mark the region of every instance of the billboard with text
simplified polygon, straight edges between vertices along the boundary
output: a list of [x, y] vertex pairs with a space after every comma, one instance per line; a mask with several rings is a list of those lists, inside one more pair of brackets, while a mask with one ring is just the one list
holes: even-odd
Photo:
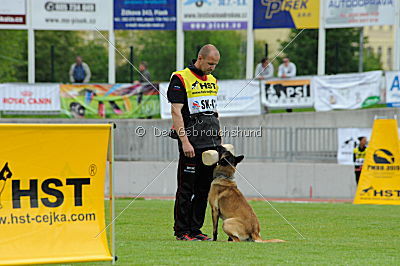
[[176, 0], [165, 0], [157, 1], [139, 0], [135, 1], [127, 0], [114, 0], [114, 28], [121, 30], [176, 30]]
[[35, 4], [32, 7], [32, 28], [39, 30], [107, 30], [111, 28], [112, 13], [111, 11], [112, 1], [93, 0], [35, 0]]
[[253, 17], [253, 25], [254, 29], [269, 28], [301, 28], [299, 29], [308, 28], [318, 28], [319, 24], [319, 1], [295, 1], [273, 0], [254, 0]]
[[187, 31], [196, 30], [247, 30], [247, 23], [249, 16], [249, 0], [201, 0], [203, 1], [195, 0], [182, 0], [183, 26], [183, 30]]
[[325, 1], [325, 28], [330, 28], [362, 27], [366, 26], [381, 25], [394, 24], [395, 12], [395, 1], [389, 0], [385, 0], [383, 1]]
[[27, 7], [26, 6], [26, 0], [1, 0], [0, 11], [0, 29], [3, 28], [11, 29], [16, 28], [16, 29], [21, 28], [26, 28], [27, 23], [26, 22]]

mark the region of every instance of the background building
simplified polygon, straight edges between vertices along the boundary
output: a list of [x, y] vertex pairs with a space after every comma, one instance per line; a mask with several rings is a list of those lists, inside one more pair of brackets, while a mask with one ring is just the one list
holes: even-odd
[[[285, 29], [287, 28], [282, 29], [278, 28], [280, 29], [259, 29], [255, 30], [254, 36], [256, 41], [261, 41], [268, 44], [269, 55], [268, 56], [271, 60], [278, 53], [280, 52], [281, 42], [282, 41], [287, 40], [288, 37], [291, 31], [291, 29]], [[259, 58], [255, 58], [256, 61], [259, 61]]]
[[384, 70], [392, 70], [394, 62], [394, 52], [393, 48], [394, 44], [394, 30], [392, 25], [386, 25], [382, 26], [372, 26], [364, 27], [364, 34], [368, 39], [368, 43], [364, 46], [369, 50], [374, 52], [379, 56]]

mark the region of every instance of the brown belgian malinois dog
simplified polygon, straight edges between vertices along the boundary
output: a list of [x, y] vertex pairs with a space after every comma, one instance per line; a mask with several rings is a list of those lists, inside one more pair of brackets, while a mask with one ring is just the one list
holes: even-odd
[[223, 221], [223, 230], [229, 237], [229, 241], [239, 242], [242, 241], [267, 242], [286, 242], [283, 240], [276, 239], [266, 240], [262, 240], [260, 234], [260, 224], [254, 211], [238, 188], [234, 178], [235, 168], [237, 164], [243, 160], [243, 155], [235, 157], [233, 153], [233, 146], [229, 144], [217, 147], [217, 151], [207, 151], [203, 153], [203, 162], [207, 165], [217, 164], [214, 171], [214, 178], [209, 193], [208, 200], [212, 210], [213, 232], [213, 241], [217, 240], [218, 221], [221, 217]]

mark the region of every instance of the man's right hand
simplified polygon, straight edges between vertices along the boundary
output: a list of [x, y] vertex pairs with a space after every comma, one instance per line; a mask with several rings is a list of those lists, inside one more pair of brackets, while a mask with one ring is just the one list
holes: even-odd
[[195, 154], [193, 146], [189, 143], [191, 142], [186, 142], [182, 143], [182, 148], [185, 156], [191, 158], [195, 157]]
[[179, 103], [172, 103], [171, 108], [171, 112], [172, 116], [173, 124], [174, 127], [177, 132], [178, 136], [182, 143], [182, 145], [183, 151], [185, 156], [191, 158], [195, 157], [195, 154], [193, 146], [190, 143], [185, 133], [185, 130], [183, 118], [181, 113], [182, 107], [183, 109], [183, 104]]

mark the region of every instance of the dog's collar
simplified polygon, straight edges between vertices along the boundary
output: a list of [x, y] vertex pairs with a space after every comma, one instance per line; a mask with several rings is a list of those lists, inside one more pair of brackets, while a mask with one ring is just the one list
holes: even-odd
[[216, 179], [220, 178], [223, 179], [228, 179], [233, 180], [234, 178], [234, 176], [228, 176], [223, 173], [216, 173], [215, 177], [213, 178]]

